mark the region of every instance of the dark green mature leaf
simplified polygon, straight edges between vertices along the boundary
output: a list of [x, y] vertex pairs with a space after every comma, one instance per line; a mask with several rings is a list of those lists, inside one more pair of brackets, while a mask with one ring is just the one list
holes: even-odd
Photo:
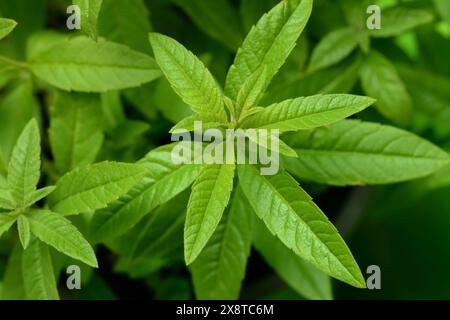
[[236, 99], [239, 91], [246, 79], [262, 66], [267, 66], [267, 78], [269, 82], [278, 71], [285, 61], [295, 46], [298, 38], [303, 30], [311, 13], [312, 7], [312, 0], [292, 0], [290, 1], [282, 1], [267, 14], [262, 17], [257, 24], [249, 33], [238, 51], [234, 62], [227, 76], [225, 88], [225, 94], [231, 98]]
[[227, 119], [224, 107], [222, 94], [213, 77], [204, 65], [193, 53], [189, 51], [176, 41], [166, 36], [154, 33], [156, 34], [150, 34], [150, 39], [155, 55], [157, 61], [172, 87], [183, 100], [186, 103], [199, 115], [205, 115], [223, 122]]
[[144, 54], [134, 51], [123, 45], [102, 40], [97, 42], [86, 37], [80, 36], [54, 44], [46, 51], [39, 54], [30, 61], [30, 67], [35, 75], [58, 88], [69, 91], [96, 92], [102, 92], [135, 87], [158, 78], [161, 74], [154, 59]]
[[27, 125], [20, 136], [14, 149], [9, 163], [8, 174], [8, 187], [15, 202], [19, 206], [25, 205], [31, 195], [36, 189], [40, 176], [40, 164], [41, 166], [40, 155], [41, 150], [40, 143], [40, 133], [36, 120], [32, 120]]
[[56, 167], [59, 172], [63, 174], [77, 167], [89, 164], [95, 161], [99, 151], [103, 142], [103, 132], [102, 128], [103, 124], [102, 107], [100, 99], [97, 95], [81, 94], [69, 94], [61, 92], [57, 92], [51, 107], [49, 136]]
[[203, 31], [216, 40], [222, 43], [226, 47], [235, 52], [244, 38], [239, 17], [235, 10], [228, 0], [216, 0], [212, 1], [196, 0], [175, 0], [173, 1], [183, 8]]
[[333, 31], [324, 37], [314, 49], [312, 53], [309, 69], [311, 72], [326, 68], [335, 64], [341, 61], [345, 58], [357, 47], [358, 43], [356, 32], [352, 27], [344, 28]]
[[369, 31], [370, 35], [374, 37], [390, 37], [402, 34], [409, 30], [421, 25], [431, 22], [433, 19], [433, 15], [425, 10], [412, 9], [397, 7], [396, 7], [383, 11], [381, 21], [381, 29], [374, 29]]
[[81, 261], [92, 267], [98, 267], [96, 256], [92, 248], [88, 242], [71, 222], [57, 213], [46, 210], [33, 210], [31, 214], [28, 217], [32, 233], [42, 241], [53, 247], [64, 254]]
[[253, 212], [250, 208], [245, 197], [239, 188], [233, 194], [229, 209], [226, 210], [219, 224], [205, 247], [190, 268], [192, 274], [195, 292], [198, 299], [238, 299], [242, 281], [244, 279], [246, 266], [250, 250], [253, 228]]
[[21, 272], [23, 275], [24, 286], [27, 298], [31, 300], [59, 300], [56, 281], [50, 254], [48, 247], [36, 238], [30, 245], [29, 248], [23, 251]]
[[93, 237], [97, 240], [102, 240], [114, 237], [122, 234], [131, 228], [145, 216], [158, 206], [168, 201], [180, 193], [191, 185], [198, 175], [201, 166], [192, 164], [190, 165], [176, 164], [172, 161], [172, 150], [175, 145], [167, 145], [152, 151], [143, 159], [138, 163], [147, 169], [147, 173], [143, 180], [129, 191], [129, 192], [107, 208], [96, 213], [92, 221], [91, 230]]
[[412, 110], [411, 103], [411, 99], [404, 84], [400, 78], [394, 66], [380, 53], [372, 51], [365, 59], [360, 69], [360, 75], [362, 86], [367, 95], [371, 96], [377, 100], [375, 106], [379, 111], [383, 115], [390, 120], [402, 126], [406, 126], [410, 123]]
[[79, 6], [81, 13], [81, 28], [87, 35], [97, 41], [98, 32], [97, 28], [98, 22], [98, 18], [102, 4], [103, 0], [73, 0], [73, 4]]
[[279, 239], [272, 235], [265, 225], [261, 221], [257, 221], [253, 239], [253, 244], [257, 250], [263, 257], [266, 261], [285, 282], [291, 286], [294, 290], [305, 298], [317, 300], [328, 300], [332, 299], [331, 281], [329, 277], [315, 268], [298, 256], [284, 245]]
[[103, 0], [103, 4], [99, 19], [99, 34], [109, 40], [115, 42], [121, 43], [126, 45], [133, 49], [146, 53], [151, 53], [151, 48], [147, 40], [148, 38], [148, 33], [152, 31], [152, 27], [149, 18], [149, 12], [143, 0]]
[[270, 231], [280, 239], [284, 245], [291, 249], [298, 255], [327, 274], [353, 286], [363, 288], [365, 287], [365, 281], [350, 251], [336, 229], [322, 212], [312, 201], [308, 194], [302, 190], [296, 181], [284, 171], [274, 176], [262, 176], [255, 167], [246, 165], [238, 167], [239, 181], [246, 196], [259, 218], [263, 220]]
[[14, 20], [2, 18], [0, 18], [0, 40], [4, 38], [15, 28], [17, 24]]
[[54, 211], [66, 215], [77, 214], [83, 212], [90, 212], [95, 210], [104, 208], [109, 204], [115, 201], [121, 196], [125, 194], [143, 178], [146, 173], [146, 169], [139, 165], [122, 163], [106, 162], [95, 164], [77, 168], [63, 176], [57, 183], [56, 188], [49, 198], [48, 205]]
[[427, 175], [441, 168], [449, 163], [449, 155], [429, 142], [409, 132], [388, 126], [354, 120], [345, 120], [324, 128], [294, 133], [283, 138], [300, 156], [294, 160], [289, 158], [282, 159], [286, 168], [300, 178], [321, 183], [336, 185], [355, 185], [391, 183], [413, 179]]
[[224, 164], [220, 165], [206, 165], [202, 168], [198, 177], [192, 188], [192, 192], [189, 201], [184, 234], [185, 260], [187, 265], [191, 264], [199, 255], [215, 231], [217, 226], [228, 203], [233, 186], [233, 182], [235, 169], [235, 165], [229, 164]]
[[320, 95], [293, 99], [274, 104], [257, 113], [244, 122], [243, 127], [248, 128], [255, 128], [278, 129], [282, 132], [299, 130], [312, 128], [331, 124], [363, 110], [376, 101], [367, 97], [351, 95], [343, 95], [335, 94], [333, 95]]

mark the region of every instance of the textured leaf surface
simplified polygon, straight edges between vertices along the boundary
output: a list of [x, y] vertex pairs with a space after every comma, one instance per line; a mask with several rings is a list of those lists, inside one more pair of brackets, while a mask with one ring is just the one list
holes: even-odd
[[322, 271], [340, 280], [356, 287], [365, 287], [365, 282], [357, 264], [348, 248], [336, 229], [322, 212], [312, 201], [308, 194], [302, 190], [294, 179], [284, 172], [274, 176], [262, 176], [254, 166], [238, 166], [239, 180], [243, 191], [256, 213], [264, 222], [270, 231], [280, 239], [286, 247], [290, 248], [298, 255]]
[[67, 91], [96, 92], [102, 92], [135, 87], [158, 78], [161, 74], [154, 59], [146, 55], [133, 50], [123, 45], [102, 40], [96, 42], [89, 38], [81, 36], [58, 42], [45, 51], [36, 56], [30, 63], [31, 68], [35, 75], [56, 87]]
[[26, 293], [27, 299], [36, 300], [59, 300], [56, 281], [53, 269], [50, 253], [48, 247], [43, 243], [36, 239], [30, 244], [29, 248], [23, 251], [21, 272], [23, 275], [24, 286]]
[[309, 67], [310, 71], [315, 71], [329, 67], [339, 62], [345, 58], [357, 47], [358, 43], [356, 32], [353, 28], [345, 28], [333, 31], [326, 35], [313, 50]]
[[98, 267], [96, 256], [91, 246], [78, 230], [74, 227], [70, 221], [56, 213], [44, 210], [34, 210], [31, 215], [28, 216], [32, 233], [42, 241], [53, 247], [64, 254], [81, 261], [92, 267]]
[[367, 97], [351, 95], [321, 95], [292, 99], [277, 103], [270, 106], [259, 112], [243, 123], [244, 128], [255, 128], [278, 129], [282, 132], [289, 131], [293, 131], [312, 128], [331, 124], [363, 110], [372, 104], [374, 100]]
[[30, 227], [28, 219], [24, 215], [20, 215], [17, 220], [17, 225], [19, 237], [21, 243], [24, 249], [27, 249], [28, 245], [29, 245], [31, 233], [30, 232]]
[[449, 155], [429, 142], [409, 132], [388, 126], [354, 120], [345, 120], [325, 128], [295, 133], [284, 137], [285, 142], [296, 150], [299, 156], [296, 160], [284, 158], [283, 162], [287, 169], [300, 178], [332, 185], [356, 185], [390, 183], [408, 180], [424, 176], [437, 170], [449, 162]]
[[383, 11], [381, 21], [381, 29], [374, 29], [369, 31], [372, 37], [390, 37], [402, 34], [418, 26], [431, 22], [433, 19], [433, 15], [425, 10], [411, 9], [399, 7], [396, 7]]
[[383, 56], [379, 53], [375, 52], [371, 52], [364, 61], [360, 69], [361, 84], [366, 94], [377, 100], [375, 106], [385, 117], [398, 124], [404, 126], [408, 125], [411, 119], [412, 110], [410, 97], [403, 82], [400, 78], [394, 66]]
[[0, 18], [0, 40], [4, 38], [15, 28], [17, 24], [14, 20], [2, 18]]
[[110, 203], [116, 200], [121, 196], [125, 194], [142, 179], [147, 172], [142, 166], [131, 164], [108, 162], [104, 162], [96, 164], [78, 168], [70, 172], [61, 178], [57, 183], [56, 188], [49, 198], [49, 206], [54, 211], [65, 215], [76, 214], [83, 212], [89, 212], [106, 207]]
[[282, 1], [267, 14], [265, 14], [251, 30], [238, 51], [234, 62], [227, 76], [225, 90], [225, 94], [231, 98], [236, 99], [239, 91], [246, 79], [262, 66], [266, 66], [268, 81], [276, 74], [294, 48], [298, 38], [303, 30], [308, 20], [312, 10], [312, 0], [294, 0], [290, 1]]
[[8, 170], [8, 186], [11, 194], [19, 206], [23, 205], [27, 202], [28, 198], [35, 190], [40, 177], [40, 154], [41, 150], [40, 143], [40, 135], [38, 125], [36, 121], [32, 120], [25, 128], [19, 138], [13, 151]]
[[191, 264], [198, 256], [203, 249], [214, 232], [228, 203], [233, 184], [235, 165], [227, 164], [221, 165], [207, 165], [203, 167], [195, 183], [192, 188], [192, 192], [189, 200], [184, 233], [185, 259], [187, 265]]
[[267, 69], [264, 67], [262, 67], [249, 77], [244, 83], [238, 94], [237, 98], [236, 107], [236, 116], [239, 120], [241, 114], [250, 108], [256, 106], [263, 95], [266, 89], [268, 83], [267, 78]]
[[249, 210], [249, 206], [246, 199], [241, 190], [237, 189], [232, 198], [229, 209], [224, 214], [214, 233], [201, 253], [191, 266], [191, 271], [197, 299], [219, 299], [223, 300], [238, 299], [242, 281], [244, 279], [248, 256], [249, 256], [253, 228], [253, 211]]
[[298, 293], [306, 298], [316, 300], [327, 300], [332, 299], [332, 295], [331, 282], [329, 277], [317, 269], [313, 267], [289, 249], [277, 238], [271, 233], [261, 221], [257, 221], [253, 239], [253, 244], [257, 250], [280, 277]]
[[95, 40], [97, 40], [98, 32], [98, 18], [102, 4], [103, 0], [73, 0], [73, 4], [79, 6], [81, 13], [81, 29], [88, 35]]
[[94, 162], [101, 147], [103, 140], [103, 126], [102, 107], [101, 102], [98, 96], [90, 94], [69, 94], [58, 91], [51, 108], [49, 136], [56, 167], [61, 175], [77, 167], [89, 164]]
[[181, 6], [189, 15], [198, 26], [207, 34], [216, 40], [220, 42], [227, 48], [235, 52], [244, 38], [239, 17], [233, 6], [226, 0], [216, 0], [212, 1], [196, 0], [175, 0], [174, 2]]
[[176, 41], [166, 36], [154, 33], [150, 35], [150, 39], [155, 55], [156, 60], [175, 91], [195, 112], [201, 115], [204, 114], [214, 118], [220, 121], [225, 121], [226, 117], [222, 94], [212, 75], [198, 58]]
[[147, 174], [141, 182], [132, 188], [129, 192], [107, 208], [96, 213], [92, 222], [92, 232], [95, 239], [100, 240], [117, 236], [128, 230], [159, 205], [168, 201], [189, 187], [198, 175], [200, 169], [200, 165], [192, 165], [174, 164], [171, 157], [173, 145], [169, 145], [157, 149], [150, 152], [139, 164], [143, 166], [147, 169]]

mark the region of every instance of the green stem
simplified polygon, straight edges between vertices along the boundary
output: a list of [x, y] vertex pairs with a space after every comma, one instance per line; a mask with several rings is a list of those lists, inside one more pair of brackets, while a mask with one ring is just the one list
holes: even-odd
[[11, 59], [8, 58], [0, 55], [0, 61], [2, 61], [6, 63], [17, 67], [23, 69], [28, 69], [28, 67], [27, 63], [18, 61]]

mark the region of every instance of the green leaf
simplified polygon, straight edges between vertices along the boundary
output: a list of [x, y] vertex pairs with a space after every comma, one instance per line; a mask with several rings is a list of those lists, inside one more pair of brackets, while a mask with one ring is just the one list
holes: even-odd
[[321, 183], [333, 185], [349, 185], [382, 184], [398, 182], [417, 178], [428, 175], [449, 163], [449, 155], [429, 142], [409, 132], [389, 126], [353, 120], [345, 120], [325, 128], [295, 133], [284, 137], [286, 142], [297, 151], [299, 157], [295, 160], [287, 158], [282, 159], [286, 168], [300, 178]]
[[59, 173], [63, 174], [80, 166], [90, 164], [94, 162], [103, 143], [103, 123], [102, 108], [100, 99], [97, 95], [87, 94], [70, 94], [62, 92], [57, 92], [51, 107], [49, 136], [56, 167]]
[[98, 211], [94, 216], [91, 226], [91, 233], [96, 240], [102, 240], [114, 237], [122, 234], [131, 228], [145, 216], [158, 206], [168, 201], [180, 193], [191, 185], [198, 175], [201, 166], [192, 164], [188, 165], [178, 164], [173, 163], [171, 155], [174, 145], [167, 145], [152, 151], [138, 163], [147, 169], [147, 173], [143, 180], [117, 201], [104, 210]]
[[425, 10], [412, 9], [397, 7], [392, 8], [384, 11], [381, 16], [381, 28], [377, 29], [369, 30], [370, 35], [374, 37], [390, 37], [400, 35], [418, 26], [429, 23], [433, 20], [433, 15]]
[[244, 113], [244, 114], [252, 107], [256, 107], [263, 95], [266, 89], [268, 84], [267, 77], [267, 69], [264, 65], [263, 67], [255, 71], [244, 83], [238, 94], [236, 102], [236, 116], [239, 121], [241, 118], [241, 114]]
[[27, 298], [25, 293], [24, 282], [22, 274], [22, 258], [23, 250], [21, 245], [18, 242], [13, 248], [9, 257], [5, 272], [3, 278], [3, 283], [2, 294], [0, 298], [3, 300], [24, 300]]
[[405, 83], [414, 105], [414, 108], [423, 112], [436, 122], [450, 129], [450, 79], [446, 77], [421, 69], [411, 67], [411, 66], [402, 65], [400, 66], [396, 66], [402, 79]]
[[230, 206], [225, 212], [219, 224], [205, 247], [190, 268], [192, 274], [194, 287], [197, 299], [208, 300], [213, 299], [226, 300], [238, 298], [244, 276], [251, 245], [253, 221], [254, 217], [251, 210], [248, 210], [249, 206], [241, 190], [237, 189], [232, 198]]
[[16, 208], [16, 205], [14, 199], [11, 194], [9, 190], [5, 189], [1, 188], [3, 189], [0, 189], [0, 208], [7, 209], [11, 210]]
[[313, 50], [309, 66], [309, 71], [312, 72], [329, 67], [341, 61], [345, 58], [357, 47], [358, 43], [356, 32], [352, 27], [346, 27], [348, 28], [339, 29], [331, 32], [325, 36]]
[[10, 92], [7, 92], [0, 104], [0, 145], [3, 162], [8, 163], [13, 149], [20, 135], [28, 122], [34, 118], [40, 119], [40, 106], [34, 95], [32, 83], [29, 81], [20, 81], [18, 85], [14, 86]]
[[15, 201], [19, 206], [25, 205], [31, 195], [36, 189], [40, 176], [40, 154], [41, 150], [40, 145], [40, 137], [39, 128], [36, 120], [31, 120], [23, 131], [13, 151], [8, 170], [8, 186]]
[[53, 269], [52, 261], [48, 247], [44, 244], [36, 239], [31, 243], [29, 248], [23, 251], [22, 262], [22, 271], [25, 291], [26, 293], [27, 299], [34, 300], [59, 300], [56, 281]]
[[278, 129], [282, 132], [308, 129], [331, 124], [361, 111], [374, 103], [373, 99], [361, 96], [334, 94], [332, 95], [321, 95], [292, 99], [273, 104], [249, 118], [243, 123], [243, 127], [250, 128]]
[[312, 0], [293, 0], [291, 1], [282, 1], [267, 14], [262, 17], [256, 25], [249, 33], [238, 51], [234, 62], [227, 76], [225, 90], [225, 94], [232, 99], [236, 99], [240, 89], [246, 80], [257, 70], [263, 66], [267, 66], [267, 81], [269, 82], [278, 71], [294, 48], [298, 38], [303, 30], [310, 15], [312, 10]]
[[1, 40], [6, 37], [9, 33], [11, 33], [14, 28], [15, 28], [17, 24], [14, 20], [2, 18], [0, 18], [0, 40]]
[[268, 11], [273, 7], [280, 1], [277, 0], [240, 0], [240, 13], [242, 17], [243, 23], [246, 31], [248, 31], [255, 25], [262, 15]]
[[273, 176], [262, 176], [254, 166], [238, 166], [239, 181], [246, 196], [259, 218], [263, 220], [270, 231], [280, 239], [286, 247], [294, 251], [298, 255], [327, 274], [353, 286], [361, 288], [365, 288], [365, 281], [350, 251], [336, 229], [322, 212], [312, 201], [308, 194], [300, 188], [298, 184], [291, 176], [283, 172]]
[[110, 162], [103, 162], [97, 164], [80, 167], [66, 174], [57, 182], [55, 191], [50, 195], [48, 205], [54, 211], [66, 215], [77, 214], [83, 212], [90, 212], [95, 210], [104, 208], [109, 204], [116, 200], [121, 196], [125, 194], [143, 178], [146, 173], [146, 169], [139, 165]]
[[372, 51], [365, 59], [360, 69], [360, 76], [362, 86], [367, 95], [377, 99], [375, 106], [381, 114], [393, 122], [402, 126], [406, 126], [410, 123], [412, 114], [411, 99], [404, 84], [400, 78], [395, 68], [384, 56], [377, 52]]
[[207, 34], [224, 45], [227, 48], [234, 52], [240, 45], [244, 37], [241, 27], [239, 17], [233, 6], [226, 0], [216, 0], [212, 1], [196, 0], [173, 0], [186, 11], [193, 20], [195, 24]]
[[27, 201], [24, 206], [27, 207], [32, 205], [41, 200], [45, 198], [49, 195], [54, 191], [56, 187], [54, 186], [49, 186], [37, 190], [32, 193], [27, 200]]
[[95, 41], [84, 36], [80, 36], [59, 42], [50, 47], [47, 51], [41, 53], [35, 57], [30, 62], [31, 69], [36, 76], [56, 87], [67, 91], [98, 92], [123, 89], [138, 86], [158, 78], [161, 74], [153, 58], [141, 53], [132, 50], [126, 46], [104, 40]]
[[450, 3], [446, 0], [433, 0], [435, 6], [437, 11], [443, 20], [450, 24]]
[[95, 254], [91, 246], [78, 230], [74, 227], [70, 221], [56, 213], [45, 210], [33, 210], [28, 217], [32, 233], [42, 241], [53, 247], [64, 254], [75, 259], [83, 262], [90, 266], [97, 268], [98, 266]]
[[154, 51], [156, 60], [175, 91], [194, 111], [200, 115], [205, 115], [211, 118], [217, 119], [219, 123], [227, 120], [223, 102], [222, 94], [212, 75], [204, 65], [193, 53], [189, 51], [178, 42], [166, 36], [160, 34], [152, 33], [149, 38]]
[[27, 248], [30, 242], [30, 235], [31, 237], [30, 229], [30, 225], [28, 220], [26, 216], [22, 215], [20, 215], [17, 220], [17, 225], [19, 237], [21, 243], [24, 249], [28, 249]]
[[13, 216], [6, 213], [0, 213], [0, 237], [10, 229], [17, 219], [17, 218]]
[[103, 0], [73, 0], [73, 4], [79, 6], [81, 13], [81, 28], [87, 35], [97, 41], [98, 32], [97, 27], [98, 22], [98, 18], [102, 4]]
[[233, 186], [233, 182], [235, 169], [235, 165], [227, 164], [221, 165], [205, 165], [200, 172], [199, 176], [193, 186], [191, 195], [189, 201], [184, 234], [185, 260], [187, 265], [191, 264], [196, 259], [203, 249], [214, 232], [228, 203]]
[[330, 278], [315, 268], [298, 256], [284, 245], [277, 237], [273, 236], [261, 221], [257, 221], [253, 239], [253, 243], [256, 249], [281, 278], [298, 293], [305, 298], [315, 300], [328, 300], [332, 299], [332, 292]]
[[99, 34], [103, 37], [111, 41], [124, 44], [135, 50], [145, 53], [151, 53], [151, 48], [148, 42], [148, 34], [152, 29], [150, 21], [149, 12], [146, 5], [143, 0], [103, 0], [103, 4], [98, 22]]

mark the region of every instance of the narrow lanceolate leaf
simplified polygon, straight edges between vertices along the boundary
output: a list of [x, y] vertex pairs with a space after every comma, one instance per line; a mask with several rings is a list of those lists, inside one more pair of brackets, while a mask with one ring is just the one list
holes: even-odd
[[292, 99], [277, 103], [270, 106], [246, 120], [243, 125], [246, 128], [255, 128], [278, 129], [282, 132], [308, 129], [331, 124], [359, 112], [363, 110], [375, 102], [374, 99], [362, 96], [335, 94], [331, 95], [321, 95]]
[[10, 160], [8, 172], [8, 187], [16, 203], [20, 206], [25, 204], [28, 198], [35, 190], [40, 177], [40, 153], [41, 149], [40, 144], [40, 135], [38, 125], [36, 121], [32, 120], [27, 125], [20, 136], [14, 149]]
[[169, 81], [172, 87], [179, 96], [197, 113], [201, 115], [203, 114], [216, 119], [220, 122], [226, 121], [226, 116], [223, 104], [223, 97], [221, 91], [212, 75], [198, 58], [175, 40], [160, 34], [150, 34], [150, 41], [154, 51], [155, 57], [163, 72]]
[[45, 210], [34, 210], [28, 217], [32, 233], [42, 241], [53, 247], [64, 254], [81, 261], [92, 267], [98, 267], [97, 260], [94, 252], [92, 248], [75, 226], [72, 225], [70, 221], [56, 213]]
[[408, 125], [411, 119], [412, 108], [411, 105], [411, 99], [404, 84], [398, 75], [394, 66], [383, 56], [379, 53], [375, 52], [371, 52], [364, 61], [360, 69], [360, 74], [362, 86], [367, 95], [371, 96], [377, 100], [375, 106], [382, 115], [397, 124], [404, 126]]
[[235, 52], [242, 42], [244, 37], [241, 25], [240, 18], [233, 5], [226, 0], [216, 0], [212, 1], [196, 0], [174, 0], [174, 2], [181, 6], [189, 15], [198, 26], [207, 34], [216, 40], [220, 42], [227, 48]]
[[303, 179], [331, 185], [355, 185], [391, 183], [413, 179], [427, 175], [441, 168], [449, 163], [449, 155], [429, 142], [409, 132], [392, 127], [373, 123], [362, 122], [355, 120], [345, 120], [324, 128], [290, 134], [283, 139], [298, 152], [299, 157], [294, 160], [287, 158], [283, 160], [286, 169]]
[[98, 22], [98, 18], [99, 14], [102, 4], [103, 0], [73, 0], [73, 4], [79, 6], [81, 13], [81, 27], [82, 31], [95, 40], [97, 40], [98, 32], [97, 28]]
[[269, 230], [281, 240], [285, 246], [292, 250], [298, 255], [322, 271], [333, 277], [356, 287], [365, 288], [365, 282], [357, 264], [348, 248], [336, 229], [291, 176], [284, 172], [274, 176], [261, 176], [256, 167], [246, 165], [238, 167], [239, 179], [243, 191], [259, 218], [263, 220]]
[[58, 92], [51, 107], [49, 136], [56, 167], [60, 174], [64, 174], [77, 167], [89, 164], [95, 161], [103, 141], [103, 121], [101, 100], [97, 95], [89, 94], [70, 94], [62, 92]]
[[229, 164], [221, 165], [208, 165], [203, 167], [195, 183], [192, 188], [192, 192], [189, 201], [184, 233], [185, 259], [187, 265], [191, 264], [199, 255], [214, 232], [228, 203], [233, 184], [235, 165]]
[[60, 41], [35, 57], [30, 62], [30, 67], [36, 76], [58, 88], [69, 91], [94, 92], [102, 92], [135, 87], [158, 78], [161, 74], [154, 59], [144, 54], [134, 51], [123, 45], [102, 40], [96, 41], [83, 36]]
[[30, 206], [46, 197], [54, 191], [56, 187], [54, 186], [49, 186], [37, 190], [32, 193], [28, 198], [27, 201], [24, 205], [26, 207]]
[[34, 300], [59, 300], [59, 296], [50, 253], [47, 245], [36, 239], [31, 244], [29, 248], [23, 251], [22, 258], [22, 267], [20, 271], [23, 275], [24, 286], [27, 299]]
[[4, 38], [14, 29], [17, 24], [14, 20], [2, 18], [0, 18], [0, 40]]
[[340, 29], [331, 32], [325, 36], [313, 50], [309, 67], [309, 71], [315, 71], [329, 67], [341, 61], [349, 55], [358, 45], [358, 40], [355, 29], [350, 27], [346, 28]]
[[19, 237], [21, 243], [24, 249], [27, 249], [30, 239], [31, 234], [30, 233], [30, 227], [29, 222], [26, 216], [22, 215], [20, 215], [17, 220], [17, 225]]
[[145, 216], [158, 206], [168, 201], [189, 187], [197, 177], [201, 167], [200, 165], [188, 164], [175, 164], [172, 160], [172, 150], [175, 145], [168, 145], [151, 151], [139, 164], [143, 166], [147, 169], [147, 173], [143, 180], [117, 201], [104, 210], [99, 211], [95, 214], [91, 224], [91, 231], [95, 240], [102, 240], [119, 236], [131, 228]]
[[298, 293], [302, 296], [308, 299], [319, 300], [327, 300], [332, 299], [331, 281], [329, 277], [308, 263], [298, 256], [291, 250], [286, 247], [278, 238], [271, 234], [263, 222], [257, 220], [253, 240], [253, 244], [256, 249], [281, 278]]
[[11, 210], [16, 208], [16, 205], [13, 197], [8, 189], [2, 189], [4, 188], [0, 189], [0, 208], [5, 209], [9, 209]]
[[238, 94], [236, 104], [236, 116], [239, 121], [242, 113], [246, 113], [251, 107], [257, 106], [258, 102], [262, 97], [267, 87], [268, 82], [267, 79], [267, 67], [263, 66], [250, 76], [244, 83]]
[[83, 212], [90, 212], [95, 210], [104, 208], [109, 204], [116, 200], [121, 196], [125, 194], [143, 178], [147, 171], [142, 166], [131, 164], [108, 162], [103, 162], [97, 164], [81, 167], [70, 172], [61, 178], [57, 183], [56, 188], [49, 198], [49, 206], [54, 211], [66, 215], [77, 214]]
[[418, 26], [429, 23], [433, 20], [433, 16], [430, 12], [423, 10], [412, 9], [397, 7], [383, 11], [381, 18], [381, 28], [377, 29], [369, 30], [370, 35], [374, 37], [390, 37], [402, 34]]
[[6, 269], [3, 276], [3, 285], [0, 300], [25, 300], [27, 297], [25, 292], [23, 276], [22, 275], [22, 259], [23, 249], [20, 243], [16, 243], [9, 256], [7, 264]]
[[199, 256], [191, 266], [191, 271], [197, 299], [238, 299], [242, 281], [244, 279], [246, 266], [251, 244], [253, 221], [253, 211], [249, 210], [249, 206], [241, 190], [237, 189], [232, 198], [229, 209], [225, 212], [221, 220], [214, 233]]
[[15, 222], [17, 218], [6, 213], [0, 213], [0, 237], [10, 229]]
[[244, 82], [257, 70], [262, 66], [267, 66], [267, 78], [268, 83], [278, 71], [294, 48], [298, 38], [303, 30], [308, 20], [312, 10], [312, 0], [290, 0], [281, 2], [268, 13], [264, 15], [248, 34], [237, 54], [233, 65], [228, 72], [225, 89], [225, 94], [232, 99], [236, 99], [239, 91]]

